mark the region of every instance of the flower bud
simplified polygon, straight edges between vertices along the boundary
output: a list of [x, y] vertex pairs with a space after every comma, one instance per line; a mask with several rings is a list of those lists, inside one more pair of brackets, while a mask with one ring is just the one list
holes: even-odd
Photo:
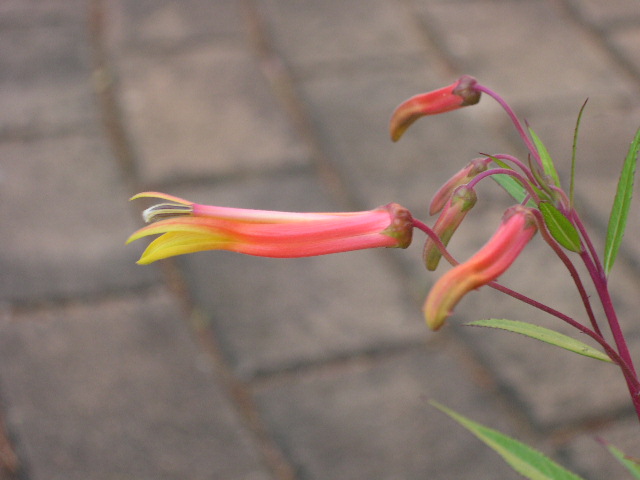
[[537, 227], [535, 216], [529, 208], [518, 205], [507, 210], [498, 229], [491, 239], [475, 254], [468, 260], [450, 270], [438, 280], [429, 293], [423, 308], [427, 325], [433, 330], [438, 330], [463, 296], [469, 292], [495, 280], [510, 267], [526, 245], [536, 233]]
[[467, 183], [480, 173], [486, 171], [492, 159], [487, 157], [482, 158], [477, 158], [473, 160], [466, 166], [455, 174], [446, 182], [439, 189], [434, 195], [429, 208], [429, 214], [433, 215], [441, 210], [447, 202], [453, 191], [459, 186]]
[[[465, 185], [461, 185], [455, 189], [433, 227], [433, 231], [438, 235], [442, 243], [447, 246], [454, 233], [457, 229], [467, 214], [476, 203], [477, 196], [474, 190]], [[442, 255], [442, 253], [434, 241], [429, 237], [425, 244], [423, 252], [423, 259], [428, 270], [432, 271], [436, 269]]]
[[477, 82], [472, 76], [464, 75], [453, 84], [430, 92], [413, 96], [398, 106], [392, 115], [390, 126], [390, 133], [393, 141], [397, 141], [415, 120], [423, 116], [442, 113], [478, 103], [482, 94], [474, 88]]

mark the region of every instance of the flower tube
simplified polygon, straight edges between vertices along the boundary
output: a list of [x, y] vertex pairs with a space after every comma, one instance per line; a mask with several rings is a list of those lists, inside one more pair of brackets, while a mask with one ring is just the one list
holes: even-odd
[[149, 208], [142, 214], [146, 222], [155, 222], [140, 229], [128, 239], [127, 243], [146, 236], [160, 234], [146, 249], [139, 260], [138, 264], [148, 264], [157, 260], [177, 255], [207, 250], [227, 250], [256, 256], [286, 258], [313, 256], [376, 247], [392, 247], [405, 248], [411, 243], [413, 222], [410, 211], [394, 202], [370, 211], [335, 213], [295, 213], [244, 209], [202, 205], [161, 193], [146, 192], [136, 195], [132, 199], [151, 197], [170, 201]]
[[426, 93], [416, 95], [401, 103], [392, 114], [390, 125], [390, 134], [393, 141], [399, 140], [409, 126], [422, 116], [443, 113], [470, 105], [474, 105], [479, 102], [481, 94], [475, 87], [477, 82], [473, 77], [464, 74], [454, 84]]
[[469, 292], [495, 280], [508, 269], [537, 231], [537, 225], [535, 216], [529, 208], [518, 205], [507, 210], [504, 215], [500, 226], [491, 239], [475, 254], [468, 260], [450, 270], [438, 280], [429, 293], [423, 308], [427, 325], [433, 330], [438, 330], [463, 296]]

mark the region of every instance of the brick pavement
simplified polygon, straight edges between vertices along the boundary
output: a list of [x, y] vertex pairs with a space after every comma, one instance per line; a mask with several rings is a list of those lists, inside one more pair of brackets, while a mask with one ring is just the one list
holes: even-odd
[[[511, 336], [460, 328], [455, 321], [437, 335], [425, 330], [418, 307], [433, 278], [417, 266], [421, 242], [406, 251], [366, 251], [327, 257], [280, 261], [220, 253], [198, 254], [143, 268], [134, 264], [143, 242], [125, 247], [122, 242], [139, 224], [139, 205], [126, 204], [129, 195], [143, 189], [157, 189], [206, 203], [270, 209], [325, 210], [362, 209], [394, 200], [420, 213], [436, 187], [478, 151], [524, 153], [500, 111], [487, 100], [472, 109], [420, 122], [396, 145], [387, 139], [387, 121], [392, 108], [408, 96], [448, 83], [464, 72], [503, 93], [536, 129], [556, 158], [569, 158], [575, 114], [586, 97], [590, 98], [580, 142], [579, 198], [593, 227], [603, 226], [620, 163], [640, 119], [639, 7], [636, 0], [547, 0], [307, 0], [183, 1], [155, 0], [4, 0], [0, 9], [0, 211], [0, 402], [6, 434], [0, 445], [0, 459], [7, 479], [448, 479], [517, 478], [500, 460], [426, 403], [432, 397], [469, 416], [529, 442], [589, 478], [622, 478], [623, 473], [592, 438], [599, 434], [632, 451], [638, 433], [622, 383], [613, 369]], [[576, 307], [564, 273], [538, 261], [543, 245], [533, 245], [505, 281], [570, 312]], [[640, 330], [632, 321], [638, 306], [640, 224], [632, 222], [620, 263], [612, 278], [619, 288], [618, 305], [636, 352], [640, 347]], [[485, 213], [470, 220], [453, 245], [462, 257], [483, 243], [505, 205], [493, 191], [481, 192]], [[484, 289], [469, 296], [457, 310], [458, 317], [513, 316], [513, 302]], [[548, 322], [525, 308], [517, 318]], [[549, 278], [543, 285], [530, 285], [529, 278]]]

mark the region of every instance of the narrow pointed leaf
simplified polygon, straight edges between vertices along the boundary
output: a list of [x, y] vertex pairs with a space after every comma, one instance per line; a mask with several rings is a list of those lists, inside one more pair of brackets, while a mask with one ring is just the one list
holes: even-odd
[[574, 131], [574, 135], [572, 149], [571, 171], [570, 178], [570, 192], [569, 194], [570, 204], [573, 208], [574, 202], [575, 178], [576, 160], [577, 144], [579, 129], [582, 117], [583, 114], [588, 101], [588, 98], [583, 104], [580, 110], [577, 118], [576, 125]]
[[615, 261], [625, 230], [633, 192], [634, 177], [638, 153], [640, 149], [640, 130], [639, 128], [632, 142], [623, 166], [618, 185], [608, 225], [604, 257], [603, 262], [605, 273], [608, 275]]
[[525, 322], [502, 319], [485, 319], [467, 323], [467, 325], [495, 328], [524, 335], [529, 337], [564, 349], [582, 355], [602, 361], [612, 363], [612, 360], [603, 352], [573, 338], [550, 329]]
[[626, 455], [621, 451], [612, 445], [606, 445], [610, 452], [632, 475], [635, 479], [640, 479], [640, 460], [631, 458]]
[[449, 416], [467, 429], [497, 453], [519, 474], [530, 480], [583, 480], [578, 476], [565, 469], [538, 451], [514, 439], [475, 422], [431, 400], [432, 405]]
[[553, 179], [556, 186], [560, 187], [560, 180], [556, 169], [554, 165], [550, 155], [544, 144], [531, 128], [529, 126], [529, 132], [533, 142], [540, 157], [544, 171], [545, 173]]
[[565, 215], [561, 212], [552, 204], [548, 202], [541, 202], [539, 207], [549, 231], [556, 241], [568, 250], [579, 253], [582, 250], [579, 233], [573, 224], [569, 221]]

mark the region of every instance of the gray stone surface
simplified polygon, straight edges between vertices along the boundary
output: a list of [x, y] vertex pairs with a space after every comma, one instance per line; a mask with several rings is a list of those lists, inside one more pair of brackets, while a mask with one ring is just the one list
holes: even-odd
[[0, 135], [33, 134], [37, 132], [56, 132], [83, 129], [96, 114], [92, 99], [89, 65], [90, 43], [77, 40], [86, 36], [86, 11], [80, 2], [49, 2], [41, 8], [27, 7], [34, 2], [9, 2], [3, 2], [0, 24], [3, 31], [3, 41], [0, 50], [0, 102], [3, 106], [0, 113]]
[[265, 419], [292, 459], [302, 479], [336, 478], [353, 480], [374, 478], [431, 479], [464, 479], [517, 478], [514, 474], [473, 437], [468, 435], [449, 418], [428, 404], [431, 399], [441, 402], [461, 412], [471, 409], [479, 420], [505, 432], [511, 431], [503, 418], [498, 418], [492, 408], [495, 404], [486, 390], [477, 388], [459, 368], [454, 349], [441, 346], [434, 348], [409, 350], [402, 354], [354, 360], [339, 368], [328, 368], [307, 374], [304, 379], [287, 378], [270, 383], [258, 389], [256, 396]]
[[11, 315], [3, 319], [0, 335], [2, 362], [3, 400], [8, 406], [6, 413], [9, 425], [19, 443], [29, 479], [112, 479], [116, 478], [163, 479], [193, 478], [266, 479], [271, 478], [261, 465], [257, 451], [219, 382], [196, 347], [186, 326], [179, 321], [180, 309], [164, 289], [141, 296], [44, 310], [32, 313]]
[[143, 181], [155, 183], [218, 175], [241, 174], [254, 169], [298, 166], [305, 163], [308, 155], [301, 141], [293, 136], [294, 128], [286, 123], [277, 100], [270, 92], [266, 81], [246, 48], [235, 45], [202, 44], [175, 56], [134, 55], [123, 57], [120, 73], [123, 109], [135, 141], [135, 148], [140, 160], [140, 172]]
[[569, 107], [564, 101], [580, 102], [587, 98], [629, 96], [633, 93], [633, 85], [627, 82], [621, 70], [602, 47], [586, 32], [564, 15], [564, 10], [545, 0], [522, 1], [496, 0], [492, 1], [455, 3], [451, 2], [424, 3], [421, 9], [427, 24], [440, 45], [453, 58], [457, 68], [476, 77], [508, 99], [518, 104], [536, 102], [554, 102]]
[[[396, 145], [388, 139], [388, 121], [394, 107], [409, 96], [451, 83], [462, 73], [471, 74], [513, 103], [544, 140], [566, 179], [575, 119], [582, 101], [590, 97], [579, 142], [577, 200], [599, 250], [620, 166], [640, 119], [640, 63], [636, 46], [640, 12], [634, 0], [460, 0], [322, 1], [247, 0], [240, 2], [145, 0], [6, 0], [0, 3], [0, 225], [0, 420], [8, 426], [8, 439], [0, 439], [0, 474], [9, 479], [74, 478], [199, 478], [299, 480], [310, 479], [517, 478], [486, 447], [426, 403], [430, 397], [529, 443], [591, 479], [625, 475], [591, 437], [601, 435], [637, 457], [637, 424], [616, 368], [510, 334], [462, 327], [463, 321], [496, 316], [531, 321], [572, 333], [554, 320], [484, 288], [465, 297], [440, 333], [427, 332], [419, 309], [431, 285], [445, 270], [427, 273], [420, 264], [422, 234], [408, 250], [377, 250], [306, 259], [270, 260], [222, 252], [201, 253], [145, 268], [133, 264], [146, 240], [124, 247], [125, 238], [142, 223], [131, 215], [146, 203], [126, 204], [134, 189], [160, 189], [198, 202], [241, 207], [305, 211], [368, 209], [392, 201], [406, 205], [422, 220], [434, 190], [479, 153], [512, 153], [526, 160], [527, 153], [501, 109], [486, 96], [478, 106], [417, 122]], [[553, 263], [539, 236], [501, 281], [582, 319], [567, 273]], [[636, 359], [640, 341], [636, 318], [640, 269], [636, 199], [623, 249], [611, 278], [615, 301]], [[479, 187], [480, 201], [450, 245], [457, 259], [466, 259], [495, 232], [503, 210], [513, 202], [488, 181]], [[94, 87], [110, 88], [98, 103], [91, 95]], [[22, 469], [12, 466], [6, 445], [16, 452]], [[107, 100], [110, 123], [100, 122]], [[133, 169], [117, 171], [132, 160]]]
[[421, 52], [421, 34], [413, 28], [406, 11], [399, 3], [374, 0], [365, 3], [355, 0], [332, 0], [321, 2], [310, 0], [299, 1], [293, 6], [284, 0], [260, 0], [258, 4], [275, 46], [285, 59], [297, 68], [313, 70], [331, 68], [331, 64], [344, 67], [354, 62], [365, 60], [373, 60], [381, 66], [394, 56], [413, 54]]
[[186, 48], [195, 42], [210, 41], [229, 41], [242, 39], [246, 33], [247, 28], [245, 23], [243, 2], [212, 2], [205, 0], [184, 0], [180, 2], [169, 0], [115, 0], [109, 4], [108, 13], [109, 27], [105, 34], [112, 48], [126, 51], [132, 49], [160, 52], [173, 51], [180, 48]]
[[604, 3], [597, 0], [569, 0], [568, 4], [573, 6], [582, 16], [597, 25], [606, 28], [616, 24], [617, 23], [636, 22], [640, 20], [640, 12], [637, 7], [637, 3], [633, 0], [614, 0]]
[[136, 224], [126, 200], [129, 195], [110, 155], [107, 144], [102, 137], [82, 134], [40, 138], [29, 141], [9, 141], [1, 143], [0, 223], [4, 226], [0, 231], [3, 253], [0, 257], [0, 299], [25, 303], [83, 295], [101, 295], [106, 292], [144, 286], [158, 278], [156, 269], [143, 270], [133, 264], [140, 247], [124, 248], [124, 242]]

